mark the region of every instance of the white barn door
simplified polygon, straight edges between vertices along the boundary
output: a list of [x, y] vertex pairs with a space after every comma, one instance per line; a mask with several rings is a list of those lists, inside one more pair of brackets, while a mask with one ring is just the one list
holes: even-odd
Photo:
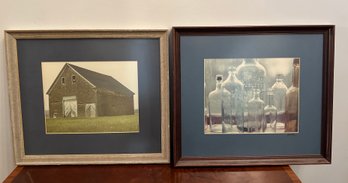
[[85, 107], [85, 116], [88, 117], [96, 117], [96, 107], [95, 103], [89, 103], [91, 104], [86, 104]]
[[64, 117], [68, 117], [66, 118], [72, 117], [76, 117], [78, 116], [77, 103], [76, 96], [65, 96], [67, 97], [63, 97], [63, 113]]

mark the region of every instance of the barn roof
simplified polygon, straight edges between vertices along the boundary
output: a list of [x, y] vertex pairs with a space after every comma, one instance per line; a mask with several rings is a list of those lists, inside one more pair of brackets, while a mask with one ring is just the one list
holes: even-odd
[[115, 79], [113, 77], [103, 74], [93, 71], [87, 69], [68, 63], [67, 64], [67, 65], [74, 69], [77, 72], [83, 77], [94, 85], [98, 89], [104, 89], [121, 93], [125, 95], [134, 95], [134, 93], [125, 86]]

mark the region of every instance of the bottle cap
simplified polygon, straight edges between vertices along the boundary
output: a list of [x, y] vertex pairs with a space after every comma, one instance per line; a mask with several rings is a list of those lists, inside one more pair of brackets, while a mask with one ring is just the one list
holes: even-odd
[[299, 64], [300, 60], [299, 58], [294, 58], [293, 63], [293, 65], [298, 66], [300, 63]]
[[222, 81], [223, 79], [223, 75], [216, 75], [216, 81]]

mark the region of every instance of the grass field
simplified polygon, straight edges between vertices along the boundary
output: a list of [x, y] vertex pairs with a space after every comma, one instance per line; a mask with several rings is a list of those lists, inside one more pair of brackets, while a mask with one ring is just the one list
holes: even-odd
[[135, 115], [111, 116], [102, 117], [88, 118], [64, 118], [46, 119], [46, 129], [47, 133], [58, 133], [62, 134], [79, 133], [81, 134], [86, 133], [120, 133], [135, 132], [139, 132], [139, 116], [137, 112]]

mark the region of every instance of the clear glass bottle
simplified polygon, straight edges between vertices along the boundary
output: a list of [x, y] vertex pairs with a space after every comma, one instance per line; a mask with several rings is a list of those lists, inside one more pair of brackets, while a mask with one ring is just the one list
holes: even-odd
[[247, 129], [248, 132], [256, 132], [260, 131], [263, 124], [264, 106], [264, 102], [260, 97], [260, 91], [261, 90], [257, 89], [252, 90], [254, 91], [253, 97], [248, 103], [248, 119], [246, 123], [244, 124]]
[[268, 89], [267, 94], [267, 104], [264, 109], [264, 122], [262, 127], [262, 131], [266, 131], [267, 125], [268, 125], [271, 132], [276, 132], [277, 128], [277, 109], [274, 105], [274, 95], [272, 89]]
[[231, 109], [230, 101], [231, 95], [227, 90], [222, 87], [222, 83], [223, 77], [222, 75], [216, 75], [216, 89], [208, 94], [208, 103], [209, 123], [209, 127], [211, 132], [216, 133], [226, 133], [226, 132], [231, 130], [230, 121], [230, 115], [225, 112], [226, 111], [230, 111]]
[[274, 105], [277, 109], [278, 110], [277, 121], [279, 123], [284, 123], [285, 102], [286, 94], [288, 88], [283, 81], [283, 76], [282, 74], [278, 74], [276, 78], [276, 81], [271, 88], [273, 92], [274, 96]]
[[300, 64], [298, 58], [295, 58], [293, 62], [293, 70], [292, 85], [288, 90], [286, 94], [285, 105], [285, 132], [297, 132], [298, 130], [298, 109], [299, 85]]
[[243, 82], [244, 86], [244, 94], [245, 108], [247, 104], [247, 103], [253, 96], [253, 89], [257, 89], [261, 91], [265, 91], [265, 83], [266, 71], [265, 67], [260, 64], [256, 59], [244, 59], [242, 63], [237, 68], [237, 77]]
[[223, 82], [222, 87], [223, 87], [231, 93], [231, 111], [227, 111], [231, 114], [231, 126], [236, 125], [239, 130], [239, 131], [243, 132], [244, 130], [244, 103], [243, 99], [244, 87], [243, 83], [237, 78], [236, 73], [236, 68], [234, 67], [229, 67], [228, 76], [228, 78]]

